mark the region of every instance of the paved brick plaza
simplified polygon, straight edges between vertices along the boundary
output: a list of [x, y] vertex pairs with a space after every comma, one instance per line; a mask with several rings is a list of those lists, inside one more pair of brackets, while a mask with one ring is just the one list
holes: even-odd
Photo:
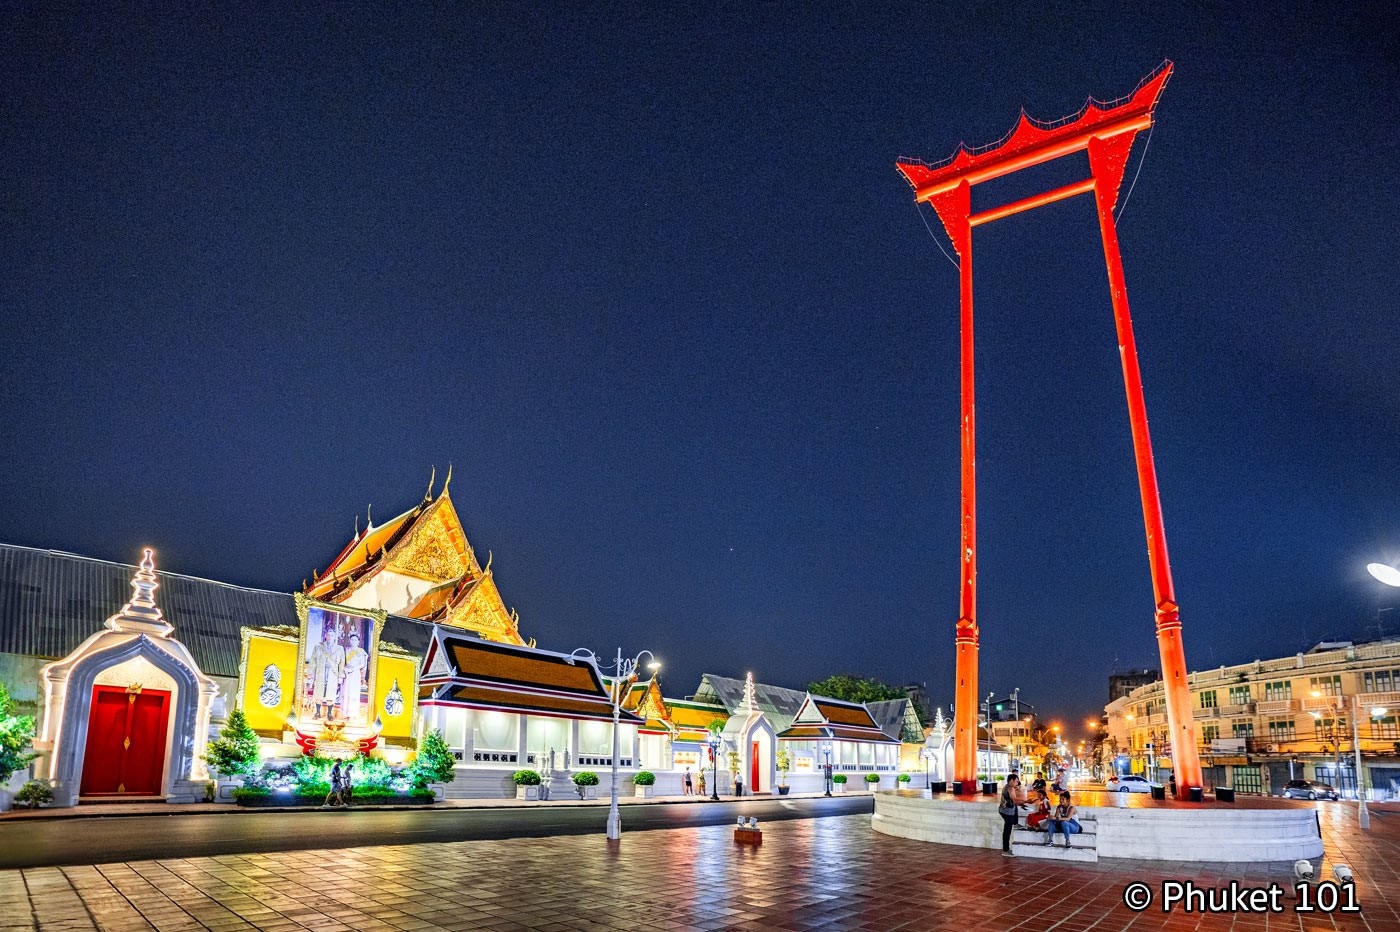
[[1132, 880], [1192, 879], [1199, 884], [1290, 882], [1289, 865], [1240, 866], [1112, 861], [1081, 865], [1002, 857], [995, 851], [929, 845], [873, 833], [866, 815], [772, 823], [758, 850], [735, 846], [729, 826], [631, 833], [614, 854], [601, 837], [582, 836], [323, 850], [15, 871], [0, 874], [0, 928], [143, 930], [382, 930], [751, 929], [1000, 930], [1311, 929], [1348, 928], [1400, 932], [1400, 810], [1376, 815], [1370, 835], [1357, 837], [1353, 808], [1323, 804], [1326, 877], [1334, 860], [1343, 859], [1357, 870], [1363, 916], [1207, 916], [1130, 912], [1121, 902], [1123, 887]]

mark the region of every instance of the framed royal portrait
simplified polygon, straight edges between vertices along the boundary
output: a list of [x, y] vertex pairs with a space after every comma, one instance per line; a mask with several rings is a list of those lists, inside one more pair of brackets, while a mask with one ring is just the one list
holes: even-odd
[[353, 728], [366, 727], [377, 718], [373, 705], [379, 636], [387, 613], [321, 602], [299, 594], [296, 601], [300, 623], [295, 708], [300, 730], [307, 731], [314, 726], [332, 724]]

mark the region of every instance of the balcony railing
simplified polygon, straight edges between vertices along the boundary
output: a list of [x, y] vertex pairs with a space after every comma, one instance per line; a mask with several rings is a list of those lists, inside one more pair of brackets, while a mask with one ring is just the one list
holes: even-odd
[[1323, 696], [1319, 697], [1308, 697], [1301, 699], [1303, 711], [1335, 711], [1340, 704], [1344, 709], [1346, 701], [1344, 697]]
[[1400, 691], [1388, 691], [1386, 692], [1362, 692], [1358, 696], [1363, 711], [1369, 714], [1369, 709], [1376, 707], [1385, 707], [1393, 712], [1400, 707]]
[[1155, 713], [1147, 716], [1147, 725], [1161, 725], [1166, 723], [1166, 717], [1165, 713]]
[[1253, 715], [1255, 711], [1255, 702], [1247, 702], [1220, 706], [1218, 712], [1221, 716], [1234, 717]]
[[1262, 700], [1256, 703], [1256, 711], [1261, 714], [1274, 714], [1296, 712], [1299, 708], [1297, 699]]
[[1216, 718], [1219, 714], [1219, 710], [1215, 707], [1207, 707], [1205, 708], [1196, 708], [1193, 712], [1193, 718], [1198, 719]]

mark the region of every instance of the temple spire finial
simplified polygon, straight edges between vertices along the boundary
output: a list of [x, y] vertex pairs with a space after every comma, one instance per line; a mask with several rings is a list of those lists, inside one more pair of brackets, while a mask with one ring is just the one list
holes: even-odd
[[442, 490], [442, 494], [447, 494], [452, 477], [452, 463], [449, 462], [448, 472]]
[[160, 586], [155, 572], [154, 553], [152, 547], [143, 549], [143, 558], [131, 582], [133, 593], [129, 602], [116, 614], [107, 619], [106, 626], [113, 631], [155, 635], [165, 637], [174, 629], [165, 619], [154, 598], [155, 590]]
[[432, 491], [435, 483], [436, 469], [435, 465], [433, 465], [429, 484], [425, 496], [424, 501], [432, 501]]
[[745, 680], [743, 706], [746, 711], [757, 711], [755, 690], [755, 686], [752, 672], [747, 672]]

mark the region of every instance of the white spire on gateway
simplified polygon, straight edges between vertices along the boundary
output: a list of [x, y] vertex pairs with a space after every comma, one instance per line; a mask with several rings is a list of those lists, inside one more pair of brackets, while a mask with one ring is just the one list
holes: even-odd
[[107, 619], [105, 624], [111, 631], [167, 637], [173, 630], [173, 626], [164, 619], [162, 611], [155, 603], [154, 594], [159, 585], [155, 572], [153, 548], [146, 547], [143, 552], [143, 558], [131, 583], [133, 596], [120, 611]]

